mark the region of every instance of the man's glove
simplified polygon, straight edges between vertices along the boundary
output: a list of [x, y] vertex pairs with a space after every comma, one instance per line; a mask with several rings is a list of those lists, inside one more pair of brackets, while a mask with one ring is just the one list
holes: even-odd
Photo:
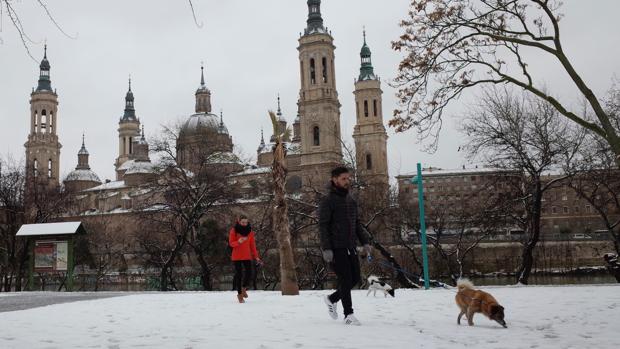
[[331, 249], [326, 249], [328, 250], [323, 250], [322, 254], [325, 262], [330, 263], [332, 262], [334, 257], [333, 252]]

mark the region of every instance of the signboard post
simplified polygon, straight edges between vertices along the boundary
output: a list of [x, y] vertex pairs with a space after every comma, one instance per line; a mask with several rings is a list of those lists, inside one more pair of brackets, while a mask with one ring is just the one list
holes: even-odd
[[421, 163], [417, 163], [417, 175], [411, 179], [411, 184], [417, 184], [420, 224], [421, 240], [422, 248], [423, 264], [424, 286], [427, 291], [430, 287], [429, 282], [428, 262], [427, 245], [426, 226], [425, 221], [424, 200], [423, 189], [423, 180], [422, 176]]

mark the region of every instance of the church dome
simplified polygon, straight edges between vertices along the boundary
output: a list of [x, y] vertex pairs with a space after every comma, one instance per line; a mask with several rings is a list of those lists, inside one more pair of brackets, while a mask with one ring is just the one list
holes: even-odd
[[209, 113], [198, 113], [190, 116], [181, 128], [180, 133], [186, 136], [196, 135], [204, 133], [228, 133], [226, 126], [222, 123], [217, 115]]
[[101, 181], [94, 171], [93, 171], [89, 169], [78, 169], [71, 171], [67, 176], [64, 181], [66, 182], [75, 181], [84, 181], [101, 183]]

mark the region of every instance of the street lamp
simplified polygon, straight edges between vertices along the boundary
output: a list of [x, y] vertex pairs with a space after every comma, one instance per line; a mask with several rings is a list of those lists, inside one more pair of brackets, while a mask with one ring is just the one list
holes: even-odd
[[417, 184], [418, 192], [418, 199], [420, 219], [420, 229], [422, 237], [422, 247], [423, 265], [424, 285], [425, 289], [429, 289], [428, 259], [427, 248], [426, 226], [425, 221], [424, 205], [423, 184], [422, 171], [421, 167], [421, 163], [417, 163], [417, 176], [412, 177], [410, 181], [413, 184]]

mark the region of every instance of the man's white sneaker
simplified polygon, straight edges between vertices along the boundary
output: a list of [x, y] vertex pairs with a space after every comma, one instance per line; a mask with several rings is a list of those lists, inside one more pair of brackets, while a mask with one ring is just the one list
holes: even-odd
[[352, 314], [350, 314], [345, 317], [344, 322], [347, 326], [348, 325], [360, 326], [361, 324], [357, 318]]
[[338, 318], [337, 307], [337, 303], [332, 303], [329, 298], [328, 296], [324, 296], [324, 301], [327, 306], [330, 317], [335, 320]]

